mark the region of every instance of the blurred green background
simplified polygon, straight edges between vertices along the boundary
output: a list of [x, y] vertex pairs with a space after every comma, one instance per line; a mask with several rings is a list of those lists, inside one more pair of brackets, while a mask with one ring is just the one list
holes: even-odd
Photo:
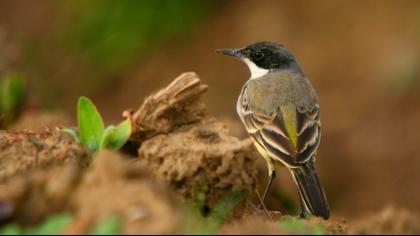
[[19, 51], [19, 59], [17, 63], [5, 69], [24, 70], [32, 80], [33, 90], [42, 106], [53, 107], [61, 106], [60, 102], [65, 100], [74, 94], [87, 93], [98, 93], [105, 88], [118, 81], [126, 71], [144, 61], [164, 43], [168, 43], [184, 39], [200, 25], [221, 4], [217, 1], [170, 0], [148, 1], [135, 1], [131, 0], [113, 1], [94, 0], [90, 1], [44, 1], [39, 2], [27, 1], [2, 1], [0, 6], [2, 10], [2, 37], [15, 43]]
[[[25, 75], [29, 102], [24, 111], [65, 111], [74, 121], [77, 98], [82, 95], [91, 97], [109, 122], [118, 121], [122, 110], [139, 106], [143, 98], [165, 85], [182, 72], [195, 71], [210, 88], [205, 98], [209, 108], [209, 113], [226, 122], [234, 134], [240, 137], [247, 137], [235, 113], [236, 99], [243, 84], [249, 76], [246, 67], [239, 62], [216, 54], [214, 49], [228, 47], [241, 47], [261, 40], [273, 40], [287, 45], [299, 60], [317, 91], [322, 111], [323, 135], [318, 160], [318, 167], [335, 216], [350, 216], [381, 208], [388, 204], [420, 210], [420, 190], [417, 183], [420, 178], [420, 156], [417, 149], [420, 141], [420, 43], [420, 1], [265, 1], [165, 0], [145, 1], [123, 0], [60, 1], [0, 0], [0, 74], [18, 72]], [[282, 170], [272, 197], [271, 208], [280, 208], [275, 197], [284, 198], [283, 190], [295, 197], [295, 190], [287, 172]]]

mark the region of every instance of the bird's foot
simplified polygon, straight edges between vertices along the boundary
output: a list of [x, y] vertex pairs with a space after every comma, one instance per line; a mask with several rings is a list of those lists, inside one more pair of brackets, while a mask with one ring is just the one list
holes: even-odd
[[258, 210], [263, 211], [264, 211], [264, 212], [268, 218], [270, 218], [270, 214], [265, 205], [263, 200], [257, 190], [256, 193], [256, 194], [260, 202], [257, 206], [256, 206]]
[[301, 211], [298, 216], [300, 219], [304, 219], [308, 218], [308, 216], [304, 210], [301, 210]]

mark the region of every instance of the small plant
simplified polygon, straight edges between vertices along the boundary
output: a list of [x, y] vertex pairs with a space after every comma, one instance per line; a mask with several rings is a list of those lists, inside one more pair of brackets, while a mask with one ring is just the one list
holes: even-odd
[[238, 204], [244, 200], [248, 192], [244, 190], [240, 191], [231, 191], [225, 194], [216, 204], [213, 209], [210, 210], [207, 216], [203, 215], [205, 204], [205, 193], [198, 191], [189, 206], [188, 210], [186, 214], [185, 221], [182, 229], [184, 234], [209, 235], [216, 234], [224, 220], [228, 217], [231, 212]]
[[25, 92], [25, 81], [22, 75], [16, 74], [8, 74], [0, 78], [0, 118], [1, 118], [0, 122], [2, 126], [3, 126], [10, 122], [18, 116], [22, 108], [24, 102]]
[[78, 129], [78, 134], [75, 130], [68, 128], [63, 128], [62, 131], [70, 135], [82, 144], [86, 145], [89, 150], [94, 153], [105, 148], [116, 150], [120, 149], [127, 141], [131, 134], [131, 121], [127, 119], [116, 126], [111, 125], [105, 128], [103, 120], [97, 109], [91, 100], [85, 97], [80, 97], [78, 101], [77, 111]]

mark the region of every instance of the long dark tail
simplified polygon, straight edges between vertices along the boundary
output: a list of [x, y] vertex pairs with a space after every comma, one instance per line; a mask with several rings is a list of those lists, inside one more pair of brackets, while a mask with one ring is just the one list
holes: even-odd
[[313, 215], [327, 219], [329, 218], [329, 207], [325, 195], [324, 191], [321, 185], [315, 169], [314, 163], [311, 161], [309, 161], [304, 165], [298, 168], [293, 168], [292, 173], [295, 179], [299, 189], [299, 192], [304, 204], [305, 205], [301, 207], [306, 207]]

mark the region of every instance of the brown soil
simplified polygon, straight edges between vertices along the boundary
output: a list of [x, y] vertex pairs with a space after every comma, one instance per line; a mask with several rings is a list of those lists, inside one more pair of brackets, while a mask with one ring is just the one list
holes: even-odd
[[138, 161], [121, 156], [120, 154], [108, 151], [103, 151], [96, 157], [94, 162], [84, 177], [71, 199], [71, 205], [75, 209], [76, 217], [75, 221], [71, 227], [65, 232], [70, 233], [86, 233], [95, 221], [102, 218], [113, 215], [118, 215], [123, 219], [124, 225], [124, 233], [133, 234], [141, 232], [143, 234], [162, 234], [174, 232], [178, 217], [176, 217], [179, 206], [177, 198], [166, 186], [163, 182], [157, 180], [148, 167]]
[[2, 181], [0, 185], [0, 202], [1, 208], [0, 221], [8, 221], [12, 220], [25, 225], [38, 223], [47, 215], [65, 210], [68, 206], [68, 200], [81, 178], [82, 170], [79, 166], [74, 163], [67, 164], [35, 168], [14, 176], [6, 181]]
[[166, 87], [148, 98], [132, 117], [135, 128], [131, 141], [141, 145], [138, 151], [139, 158], [147, 163], [157, 175], [168, 182], [171, 187], [187, 198], [193, 196], [198, 189], [203, 189], [207, 196], [207, 204], [215, 203], [228, 189], [244, 189], [254, 193], [256, 185], [256, 167], [255, 162], [257, 155], [248, 139], [242, 142], [230, 135], [227, 127], [214, 119], [206, 118], [206, 107], [200, 98], [207, 89], [207, 85], [203, 85], [195, 73], [190, 72], [182, 74]]
[[355, 234], [420, 234], [420, 216], [413, 212], [406, 209], [401, 209], [389, 206], [376, 213], [373, 213], [368, 216], [358, 220], [353, 223], [353, 227], [351, 228], [350, 233]]
[[[289, 216], [285, 216], [281, 217], [275, 221], [273, 220], [267, 220], [267, 218], [263, 216], [251, 215], [246, 215], [242, 219], [225, 225], [220, 229], [220, 234], [226, 234], [235, 235], [244, 234], [251, 235], [271, 234], [275, 235], [282, 234], [295, 234], [298, 232], [285, 228], [280, 224], [286, 220], [300, 220], [296, 218]], [[311, 234], [311, 230], [318, 225], [324, 225], [325, 229], [323, 233], [328, 234], [344, 234], [348, 233], [348, 226], [343, 222], [335, 223], [337, 222], [326, 222], [318, 218], [310, 218], [304, 221], [305, 226], [300, 234]]]
[[[147, 98], [139, 110], [130, 115], [134, 125], [134, 132], [130, 140], [129, 149], [134, 156], [125, 155], [120, 152], [102, 151], [93, 158], [84, 147], [77, 143], [70, 137], [50, 127], [42, 131], [0, 131], [0, 222], [15, 222], [25, 225], [32, 225], [41, 221], [50, 214], [69, 210], [74, 216], [73, 222], [64, 232], [69, 233], [87, 233], [97, 221], [115, 214], [123, 220], [123, 233], [132, 234], [136, 233], [157, 234], [177, 233], [184, 218], [186, 202], [193, 197], [197, 189], [204, 189], [207, 197], [206, 202], [209, 208], [226, 192], [237, 189], [244, 189], [250, 192], [249, 196], [255, 196], [256, 187], [266, 185], [258, 177], [262, 172], [258, 170], [257, 161], [259, 157], [249, 139], [240, 140], [230, 135], [228, 127], [214, 118], [206, 116], [206, 107], [200, 98], [208, 86], [202, 84], [194, 73], [186, 73], [179, 77], [167, 87]], [[389, 208], [370, 216], [361, 218], [348, 224], [343, 220], [324, 221], [315, 217], [303, 221], [304, 227], [302, 233], [310, 233], [320, 224], [324, 225], [326, 234], [369, 233], [419, 233], [419, 216], [414, 213], [396, 208]], [[298, 232], [285, 227], [280, 223], [294, 218], [278, 212], [270, 212], [270, 216], [266, 216], [264, 211], [255, 209], [256, 202], [249, 197], [235, 209], [235, 216], [224, 223], [218, 232], [225, 234], [285, 234]], [[53, 126], [62, 122], [53, 123], [33, 122], [42, 126]], [[36, 130], [40, 127], [31, 127]]]
[[[205, 107], [199, 98], [206, 88], [194, 73], [187, 73], [182, 75], [169, 86], [146, 100], [137, 113], [133, 114], [133, 122], [136, 126], [131, 141], [133, 146], [138, 145], [140, 158], [125, 157], [118, 153], [104, 151], [96, 155], [92, 163], [92, 156], [84, 148], [70, 137], [52, 128], [61, 122], [52, 115], [40, 115], [26, 114], [19, 123], [14, 124], [13, 129], [24, 128], [25, 121], [32, 120], [30, 128], [36, 130], [49, 125], [46, 131], [0, 131], [0, 138], [0, 214], [2, 221], [14, 221], [23, 224], [35, 224], [50, 214], [66, 210], [74, 213], [75, 217], [74, 224], [65, 232], [72, 233], [86, 233], [97, 220], [115, 214], [123, 218], [125, 233], [166, 233], [175, 232], [183, 202], [182, 197], [189, 199], [198, 188], [205, 189], [209, 206], [229, 190], [244, 189], [253, 192], [256, 186], [256, 174], [255, 161], [257, 157], [249, 141], [241, 141], [229, 135], [227, 127], [214, 119], [205, 118]], [[143, 113], [141, 109], [149, 111]]]
[[139, 151], [139, 157], [147, 163], [155, 173], [170, 183], [173, 188], [187, 198], [193, 196], [198, 189], [202, 189], [205, 191], [209, 205], [216, 202], [221, 196], [229, 190], [245, 189], [252, 193], [255, 192], [257, 172], [255, 163], [258, 156], [249, 140], [241, 141], [233, 137], [228, 135], [227, 127], [213, 119], [210, 119], [177, 131], [168, 135], [159, 135], [143, 143]]
[[56, 164], [74, 162], [81, 166], [87, 166], [89, 163], [91, 158], [83, 147], [73, 139], [56, 130], [46, 130], [42, 132], [22, 131], [0, 131], [0, 181], [6, 180], [17, 174], [24, 174], [28, 171], [39, 167], [43, 167]]

